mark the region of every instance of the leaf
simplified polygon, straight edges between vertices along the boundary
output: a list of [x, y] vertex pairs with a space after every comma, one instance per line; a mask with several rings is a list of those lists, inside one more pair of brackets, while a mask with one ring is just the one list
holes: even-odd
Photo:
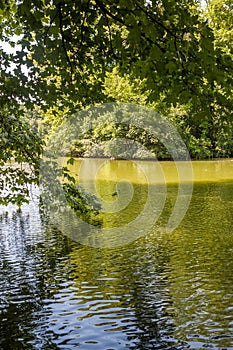
[[165, 67], [166, 67], [166, 68], [169, 72], [171, 74], [176, 71], [177, 71], [177, 66], [175, 62], [169, 61], [171, 62], [167, 63]]
[[73, 165], [74, 163], [74, 158], [72, 157], [67, 160], [67, 165], [70, 165], [68, 164]]
[[155, 45], [152, 45], [150, 52], [150, 57], [152, 60], [156, 60], [160, 59], [160, 58], [162, 54], [162, 53], [159, 47]]

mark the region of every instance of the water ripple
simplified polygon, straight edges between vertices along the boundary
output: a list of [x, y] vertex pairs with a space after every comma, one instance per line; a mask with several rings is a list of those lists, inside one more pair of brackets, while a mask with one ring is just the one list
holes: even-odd
[[[113, 250], [99, 249], [82, 246], [70, 240], [52, 227], [43, 225], [35, 202], [23, 207], [23, 213], [17, 213], [12, 209], [8, 214], [0, 207], [0, 350], [43, 349], [84, 349], [109, 350], [132, 349], [136, 350], [153, 349], [181, 350], [188, 349], [233, 349], [233, 295], [232, 291], [233, 279], [233, 264], [232, 255], [233, 249], [232, 230], [233, 224], [232, 185], [222, 187], [208, 184], [208, 200], [205, 196], [207, 190], [202, 186], [196, 186], [190, 210], [182, 224], [174, 233], [168, 234], [155, 230], [145, 237], [127, 246]], [[222, 201], [222, 189], [227, 195], [227, 201]], [[227, 219], [221, 216], [219, 212], [226, 213]]]

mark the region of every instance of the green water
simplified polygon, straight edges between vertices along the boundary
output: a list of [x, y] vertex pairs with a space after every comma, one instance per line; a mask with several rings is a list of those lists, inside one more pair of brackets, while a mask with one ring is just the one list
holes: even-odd
[[[190, 162], [186, 161], [176, 161], [178, 162], [165, 161], [161, 162], [145, 161], [116, 160], [112, 161], [107, 159], [90, 159], [77, 159], [71, 169], [74, 173], [80, 175], [82, 180], [92, 180], [94, 177], [100, 180], [118, 181], [122, 179], [129, 179], [131, 183], [140, 184], [148, 184], [148, 180], [154, 184], [169, 184], [188, 181], [201, 182], [210, 182], [233, 181], [233, 159], [216, 160], [208, 161], [194, 161]], [[62, 161], [65, 165], [66, 159]]]
[[[15, 213], [12, 207], [7, 215], [1, 206], [0, 247], [0, 349], [94, 349], [98, 350], [125, 349], [233, 349], [233, 162], [229, 160], [202, 162], [193, 162], [193, 187], [189, 205], [182, 220], [174, 231], [167, 230], [166, 226], [173, 211], [179, 192], [178, 174], [174, 163], [167, 162], [156, 165], [157, 173], [151, 162], [145, 163], [148, 172], [129, 161], [106, 161], [93, 160], [77, 160], [74, 170], [82, 184], [99, 195], [105, 208], [103, 224], [105, 228], [121, 228], [123, 238], [125, 227], [140, 215], [146, 204], [149, 190], [155, 194], [155, 223], [148, 228], [145, 222], [150, 219], [145, 212], [142, 217], [143, 227], [138, 222], [134, 229], [139, 231], [137, 238], [112, 247], [96, 247], [90, 239], [92, 246], [79, 243], [79, 234], [70, 236], [66, 220], [60, 228], [50, 222], [44, 222], [38, 211], [36, 193], [28, 206], [24, 206], [22, 213]], [[178, 170], [184, 172], [181, 177], [184, 183], [179, 195], [190, 195], [189, 173], [185, 179], [186, 162]], [[103, 231], [94, 242], [98, 245], [100, 239], [106, 240], [111, 231]], [[152, 184], [147, 182], [148, 178], [152, 180]], [[167, 183], [161, 181], [166, 178]]]

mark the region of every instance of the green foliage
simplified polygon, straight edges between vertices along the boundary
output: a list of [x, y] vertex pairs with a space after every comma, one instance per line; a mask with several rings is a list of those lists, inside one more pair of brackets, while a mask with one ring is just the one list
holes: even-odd
[[57, 161], [50, 158], [48, 153], [46, 159], [41, 160], [40, 183], [41, 192], [40, 201], [40, 207], [41, 213], [47, 217], [50, 215], [59, 215], [60, 211], [65, 211], [68, 207], [72, 209], [79, 218], [87, 222], [97, 225], [101, 224], [100, 210], [102, 209], [101, 205], [96, 196], [85, 191], [82, 187], [77, 185], [77, 180], [72, 176], [68, 167], [73, 166], [74, 158], [69, 158], [67, 162], [67, 166], [61, 166]]
[[233, 15], [233, 5], [231, 0], [212, 0], [208, 1], [208, 5], [206, 9], [205, 14], [209, 21], [210, 26], [213, 30], [215, 35], [215, 46], [220, 47], [227, 53], [232, 54], [232, 47], [233, 31], [232, 27]]
[[112, 101], [122, 102], [129, 103], [134, 103], [142, 105], [148, 104], [147, 100], [148, 100], [149, 91], [146, 90], [145, 85], [145, 80], [141, 80], [136, 78], [132, 79], [129, 75], [120, 76], [119, 67], [114, 67], [111, 72], [107, 72], [103, 85], [103, 91], [106, 96], [107, 100]]
[[31, 87], [33, 82], [23, 70], [22, 63], [26, 64], [24, 51], [17, 54], [9, 53], [4, 50], [4, 45], [8, 44], [14, 52], [16, 51], [14, 39], [14, 35], [20, 35], [22, 32], [22, 27], [16, 18], [17, 4], [13, 1], [1, 1], [0, 12], [0, 50], [1, 54], [0, 69], [0, 167], [0, 204], [14, 203], [20, 207], [23, 203], [28, 201], [31, 184], [38, 183], [39, 160], [42, 150], [43, 142], [32, 127], [29, 120], [25, 117], [26, 110], [30, 105], [33, 109], [31, 100]]
[[[7, 204], [10, 200], [21, 205], [29, 192], [28, 185], [38, 182], [39, 159], [46, 139], [49, 143], [58, 126], [78, 110], [84, 109], [93, 104], [114, 101], [132, 103], [149, 106], [166, 116], [178, 129], [190, 150], [192, 157], [197, 158], [233, 156], [232, 134], [233, 126], [232, 114], [233, 106], [232, 94], [233, 90], [232, 29], [232, 2], [228, 0], [210, 0], [203, 9], [196, 0], [187, 1], [165, 0], [158, 1], [128, 0], [115, 1], [105, 0], [76, 1], [38, 0], [7, 1], [0, 2], [0, 143], [0, 175], [1, 203]], [[152, 151], [162, 160], [170, 156], [161, 144], [148, 133], [143, 133], [143, 125], [136, 128], [132, 126], [124, 127], [112, 119], [112, 115], [105, 115], [100, 125], [93, 118], [88, 133], [85, 129], [91, 118], [78, 121], [82, 137], [77, 139], [73, 145], [67, 144], [74, 154], [81, 155], [93, 153], [109, 156], [116, 154], [145, 157]], [[116, 140], [129, 138], [129, 142], [123, 142], [121, 150]], [[12, 50], [11, 54], [5, 50], [3, 43], [8, 43]], [[145, 148], [139, 150], [138, 143], [142, 144]]]
[[38, 135], [32, 130], [27, 120], [18, 117], [12, 114], [4, 113], [0, 113], [0, 147], [1, 151], [0, 164], [0, 204], [14, 203], [21, 206], [23, 202], [27, 202], [31, 184], [38, 182], [38, 175], [40, 158], [39, 158], [42, 151], [42, 142]]
[[183, 152], [183, 145], [177, 143], [178, 138], [174, 128], [173, 128], [157, 113], [150, 108], [132, 104], [114, 103], [87, 109], [69, 118], [56, 130], [51, 134], [47, 144], [50, 152], [56, 152], [57, 157], [62, 157], [70, 155], [75, 156], [98, 157], [131, 158], [144, 158], [171, 159], [171, 152], [176, 159], [187, 159], [187, 154]]
[[102, 208], [99, 202], [95, 196], [87, 192], [80, 186], [68, 183], [64, 183], [63, 185], [63, 189], [65, 193], [67, 201], [67, 202], [70, 206], [80, 217], [86, 221], [88, 220], [93, 222], [93, 221], [97, 222], [97, 217], [100, 213], [100, 211]]
[[[16, 18], [23, 27], [24, 35], [21, 42], [28, 52], [24, 57], [37, 77], [37, 83], [34, 87], [36, 96], [41, 98], [44, 107], [54, 105], [54, 101], [59, 101], [72, 112], [79, 107], [103, 101], [104, 97], [102, 86], [106, 74], [118, 65], [121, 74], [129, 74], [144, 81], [148, 92], [150, 101], [158, 100], [163, 92], [166, 103], [186, 103], [199, 98], [203, 108], [209, 101], [209, 96], [203, 96], [203, 89], [212, 91], [212, 83], [222, 83], [222, 70], [223, 64], [221, 51], [214, 46], [214, 37], [212, 29], [202, 16], [198, 2], [193, 0], [186, 2], [166, 0], [153, 2], [145, 2], [140, 0], [104, 1], [53, 1], [25, 0], [17, 5]], [[232, 67], [231, 63], [227, 62], [228, 68]]]

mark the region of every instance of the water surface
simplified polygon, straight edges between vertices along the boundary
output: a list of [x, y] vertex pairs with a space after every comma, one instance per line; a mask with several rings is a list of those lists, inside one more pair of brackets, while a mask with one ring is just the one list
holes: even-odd
[[[165, 178], [170, 176], [171, 180], [166, 186], [166, 197], [164, 208], [155, 226], [143, 237], [126, 245], [112, 249], [98, 248], [82, 245], [63, 234], [58, 228], [51, 225], [39, 214], [35, 192], [29, 206], [24, 206], [22, 213], [17, 213], [11, 207], [8, 214], [1, 206], [0, 246], [0, 349], [94, 349], [98, 350], [125, 349], [233, 349], [233, 181], [233, 162], [229, 161], [212, 162], [194, 162], [194, 187], [190, 206], [184, 218], [175, 231], [169, 233], [158, 228], [163, 226], [171, 212], [177, 195], [178, 186], [171, 175], [174, 164], [162, 163]], [[131, 178], [134, 191], [132, 202], [120, 213], [114, 212], [106, 217], [105, 226], [121, 225], [130, 220], [132, 215], [137, 215], [145, 200], [147, 186], [142, 174], [133, 172], [134, 167], [131, 163], [114, 161], [101, 170], [105, 175], [100, 177], [97, 186], [105, 201], [114, 202], [114, 198], [109, 196], [116, 187], [117, 179], [111, 173], [111, 167], [120, 169], [118, 175], [123, 171], [125, 177]], [[87, 176], [87, 182], [90, 186], [91, 178]], [[91, 163], [92, 169], [96, 168], [96, 164]], [[154, 186], [165, 186], [156, 182]]]

